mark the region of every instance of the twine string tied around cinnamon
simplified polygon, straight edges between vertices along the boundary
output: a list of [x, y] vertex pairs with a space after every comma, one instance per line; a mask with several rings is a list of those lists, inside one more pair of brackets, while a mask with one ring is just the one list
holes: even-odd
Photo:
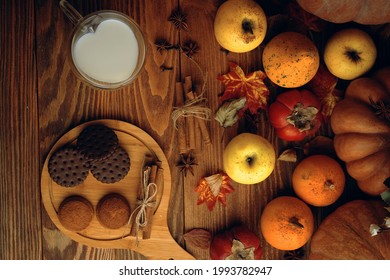
[[174, 111], [172, 113], [172, 118], [174, 126], [177, 130], [177, 120], [181, 117], [193, 117], [205, 120], [209, 120], [210, 118], [211, 113], [211, 109], [206, 107], [205, 106], [200, 104], [206, 100], [206, 98], [205, 98], [200, 95], [191, 100], [189, 100], [182, 106], [178, 107], [174, 107]]
[[128, 225], [130, 225], [132, 219], [135, 213], [137, 213], [134, 220], [136, 227], [136, 245], [140, 244], [139, 243], [138, 234], [139, 229], [146, 226], [148, 222], [147, 217], [146, 211], [147, 207], [154, 208], [156, 205], [156, 201], [153, 199], [156, 197], [158, 190], [158, 186], [154, 183], [148, 183], [148, 178], [146, 178], [146, 174], [144, 174], [143, 183], [143, 198], [137, 200], [137, 206], [134, 210], [130, 216], [128, 221]]

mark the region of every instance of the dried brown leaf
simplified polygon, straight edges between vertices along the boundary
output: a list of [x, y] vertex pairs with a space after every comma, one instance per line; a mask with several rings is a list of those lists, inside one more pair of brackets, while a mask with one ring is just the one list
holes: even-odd
[[333, 140], [331, 138], [323, 136], [316, 136], [315, 138], [308, 142], [304, 145], [304, 153], [306, 156], [311, 155], [320, 154], [324, 154], [330, 156], [335, 157], [336, 155], [333, 144]]
[[288, 4], [288, 10], [290, 17], [299, 23], [303, 24], [306, 28], [315, 32], [320, 32], [324, 31], [327, 26], [327, 21], [324, 20], [304, 10], [297, 2], [293, 1]]
[[215, 115], [215, 120], [217, 120], [221, 126], [225, 128], [234, 125], [238, 120], [239, 119], [238, 112], [240, 110], [244, 107], [246, 102], [246, 98], [244, 97], [245, 98], [233, 99], [225, 102], [220, 106]]
[[288, 149], [284, 151], [279, 155], [278, 160], [281, 161], [292, 162], [296, 162], [297, 160], [297, 153], [295, 149]]
[[320, 66], [315, 76], [307, 83], [306, 87], [316, 95], [317, 95], [321, 102], [321, 113], [323, 117], [325, 122], [328, 122], [335, 106], [342, 98], [344, 94], [344, 92], [336, 88], [338, 82], [338, 78], [329, 71], [324, 64], [320, 64]]
[[280, 13], [280, 14], [271, 15], [267, 17], [267, 37], [265, 38], [265, 42], [271, 38], [282, 32], [287, 31], [287, 27], [288, 27], [290, 22], [289, 20], [289, 16], [285, 14]]
[[376, 25], [372, 25], [370, 26], [371, 30], [383, 40], [388, 40], [390, 37], [390, 23], [384, 23], [386, 24]]
[[184, 234], [184, 239], [187, 243], [187, 245], [193, 246], [202, 249], [209, 249], [211, 240], [211, 234], [208, 230], [195, 228], [189, 231]]

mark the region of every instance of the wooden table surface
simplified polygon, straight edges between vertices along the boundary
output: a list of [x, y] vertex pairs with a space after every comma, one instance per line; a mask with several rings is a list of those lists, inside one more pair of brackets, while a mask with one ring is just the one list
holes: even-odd
[[[291, 175], [296, 163], [278, 161], [271, 176], [263, 182], [255, 185], [240, 185], [233, 182], [235, 193], [228, 194], [226, 207], [218, 203], [213, 211], [209, 211], [205, 205], [197, 205], [197, 195], [194, 189], [202, 177], [209, 176], [222, 170], [222, 152], [227, 143], [237, 134], [251, 129], [247, 121], [242, 120], [234, 126], [223, 130], [214, 119], [208, 123], [213, 145], [203, 147], [194, 154], [198, 165], [194, 167], [194, 175], [188, 174], [185, 178], [176, 166], [179, 160], [177, 136], [171, 120], [171, 113], [175, 104], [175, 83], [190, 75], [198, 88], [203, 84], [203, 75], [194, 63], [177, 51], [159, 53], [154, 44], [157, 39], [164, 38], [171, 42], [197, 41], [200, 49], [194, 58], [208, 78], [205, 96], [213, 114], [220, 104], [219, 96], [225, 88], [215, 77], [229, 71], [228, 61], [233, 61], [240, 65], [246, 73], [261, 69], [261, 48], [242, 54], [223, 52], [214, 37], [213, 22], [217, 9], [223, 0], [159, 0], [69, 1], [83, 15], [99, 10], [114, 9], [129, 15], [138, 22], [145, 35], [148, 52], [144, 71], [134, 83], [120, 90], [108, 91], [94, 89], [77, 79], [72, 70], [67, 50], [73, 26], [61, 11], [58, 1], [45, 0], [25, 1], [12, 1], [2, 0], [0, 6], [1, 81], [0, 122], [1, 131], [0, 154], [0, 259], [144, 259], [142, 255], [126, 249], [104, 249], [86, 246], [73, 241], [57, 229], [46, 212], [41, 199], [40, 179], [42, 167], [48, 153], [57, 140], [69, 130], [87, 121], [106, 118], [128, 122], [142, 129], [152, 136], [162, 149], [171, 167], [172, 191], [169, 203], [168, 223], [171, 234], [178, 244], [198, 259], [209, 259], [208, 251], [186, 245], [182, 234], [194, 228], [203, 228], [215, 233], [237, 223], [244, 223], [261, 237], [258, 225], [262, 210], [271, 199], [283, 194], [292, 195]], [[257, 133], [270, 140], [278, 154], [292, 145], [277, 138], [268, 121], [266, 111], [260, 111], [255, 126]], [[349, 178], [346, 190], [339, 201], [329, 207], [319, 208], [312, 207], [317, 226], [323, 218], [344, 202], [364, 196], [357, 190], [355, 182]], [[171, 12], [179, 7], [187, 15], [188, 31], [178, 32], [168, 20]], [[262, 4], [269, 17], [286, 11], [277, 1], [257, 1]], [[272, 248], [262, 239], [264, 259], [282, 259], [285, 252]], [[323, 33], [311, 33], [320, 50], [331, 31]], [[381, 54], [379, 65], [389, 65], [389, 54]], [[324, 126], [318, 134], [332, 136], [329, 126]], [[171, 66], [173, 70], [161, 71], [161, 65]]]

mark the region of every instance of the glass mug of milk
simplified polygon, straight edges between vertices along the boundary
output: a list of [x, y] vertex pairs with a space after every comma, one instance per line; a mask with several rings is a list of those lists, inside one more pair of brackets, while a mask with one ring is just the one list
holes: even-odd
[[65, 14], [75, 26], [72, 39], [70, 50], [73, 65], [79, 77], [91, 85], [103, 89], [115, 89], [127, 85], [136, 79], [143, 67], [145, 61], [146, 47], [143, 35], [137, 23], [126, 15], [116, 11], [106, 10], [95, 12], [83, 17], [65, 0], [60, 0], [60, 6]]

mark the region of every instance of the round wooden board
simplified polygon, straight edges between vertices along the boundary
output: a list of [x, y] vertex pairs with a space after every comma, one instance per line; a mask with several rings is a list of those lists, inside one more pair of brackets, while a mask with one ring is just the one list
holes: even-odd
[[[166, 158], [161, 148], [150, 135], [134, 125], [121, 121], [104, 119], [84, 123], [74, 128], [60, 138], [51, 149], [44, 163], [41, 178], [41, 191], [44, 206], [54, 224], [65, 234], [74, 240], [89, 246], [105, 248], [127, 248], [138, 252], [150, 259], [194, 259], [191, 255], [178, 245], [169, 232], [167, 220], [167, 212], [171, 189], [171, 178], [170, 169]], [[128, 199], [132, 212], [137, 206], [137, 197], [138, 189], [141, 183], [141, 172], [146, 162], [156, 164], [163, 169], [164, 179], [164, 186], [158, 186], [157, 201], [157, 207], [153, 219], [150, 239], [142, 239], [142, 232], [139, 236], [138, 245], [134, 236], [130, 236], [130, 226], [127, 225], [119, 229], [113, 230], [102, 227], [95, 216], [88, 228], [79, 232], [70, 231], [63, 227], [57, 217], [58, 207], [65, 198], [72, 195], [80, 195], [88, 199], [94, 207], [103, 196], [109, 193], [119, 193]], [[51, 178], [48, 172], [48, 162], [53, 153], [65, 145], [74, 143], [83, 129], [90, 125], [101, 124], [114, 130], [118, 137], [120, 146], [126, 150], [130, 157], [131, 165], [129, 173], [121, 181], [111, 184], [104, 184], [95, 179], [90, 172], [83, 183], [75, 187], [65, 188], [55, 183]]]

